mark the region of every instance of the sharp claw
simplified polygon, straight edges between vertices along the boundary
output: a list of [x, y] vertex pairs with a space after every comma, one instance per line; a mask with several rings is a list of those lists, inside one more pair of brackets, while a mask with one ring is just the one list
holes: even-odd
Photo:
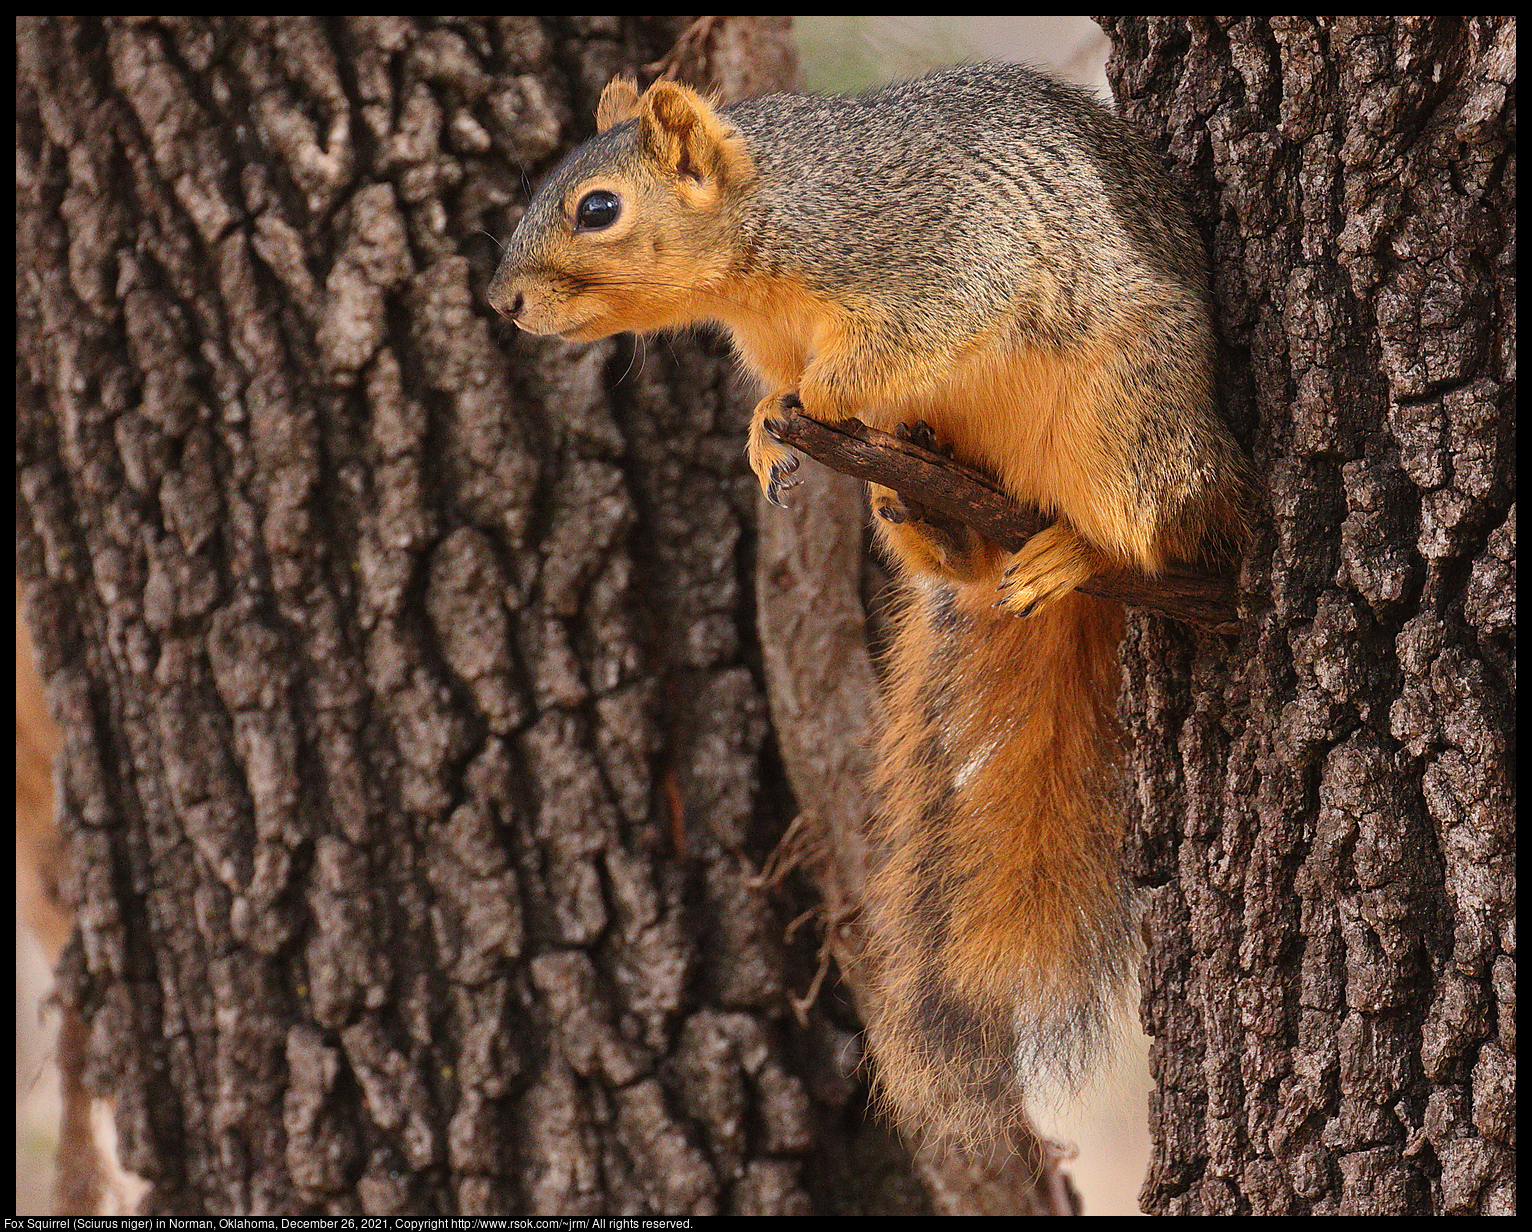
[[1020, 607], [1016, 607], [1017, 595], [1017, 588], [1012, 584], [1003, 583], [996, 589], [1001, 596], [994, 606], [1005, 608], [1019, 618], [1024, 618], [1032, 614], [1040, 599], [1034, 598]]
[[784, 473], [790, 474], [798, 469], [799, 465], [799, 460], [795, 454], [779, 464], [779, 469]]
[[764, 490], [768, 500], [779, 507], [786, 508], [785, 502], [781, 499], [781, 495], [795, 487], [800, 486], [801, 480], [786, 480], [780, 477], [780, 468], [773, 466], [769, 481]]

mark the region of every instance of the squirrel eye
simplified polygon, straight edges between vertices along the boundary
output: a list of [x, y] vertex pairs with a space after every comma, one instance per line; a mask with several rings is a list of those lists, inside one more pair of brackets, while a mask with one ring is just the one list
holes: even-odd
[[619, 197], [610, 191], [596, 190], [585, 195], [580, 201], [576, 209], [576, 226], [578, 230], [586, 231], [603, 229], [615, 222], [619, 215], [621, 206]]

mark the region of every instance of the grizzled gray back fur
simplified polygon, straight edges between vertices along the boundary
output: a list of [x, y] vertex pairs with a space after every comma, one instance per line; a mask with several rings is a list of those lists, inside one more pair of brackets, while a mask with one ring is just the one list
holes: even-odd
[[[1201, 297], [1206, 283], [1205, 253], [1172, 182], [1131, 128], [1083, 91], [1018, 65], [982, 64], [955, 68], [856, 97], [768, 96], [723, 108], [721, 114], [740, 130], [763, 175], [742, 219], [746, 249], [767, 269], [799, 272], [812, 285], [888, 299], [891, 281], [930, 298], [929, 312], [945, 320], [983, 321], [1022, 308], [1017, 326], [1040, 341], [1067, 342], [1100, 328], [1111, 301], [1100, 290], [1117, 282], [1130, 295], [1148, 283]], [[1059, 297], [1028, 313], [1038, 269], [1051, 274]]]

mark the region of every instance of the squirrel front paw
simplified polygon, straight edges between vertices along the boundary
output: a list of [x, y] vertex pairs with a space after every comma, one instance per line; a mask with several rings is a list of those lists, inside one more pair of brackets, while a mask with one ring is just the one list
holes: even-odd
[[[869, 484], [870, 508], [881, 524], [878, 528], [883, 540], [907, 571], [934, 573], [952, 583], [966, 583], [979, 577], [990, 564], [993, 553], [979, 534], [961, 522], [942, 515], [918, 501], [879, 484]], [[900, 423], [894, 426], [894, 436], [934, 454], [952, 459], [952, 445], [941, 442], [929, 424], [919, 419], [912, 424]]]
[[788, 478], [799, 468], [799, 458], [766, 431], [766, 423], [803, 408], [795, 391], [771, 394], [759, 402], [752, 416], [748, 438], [747, 455], [750, 467], [757, 477], [767, 500], [780, 507], [786, 507], [781, 495], [802, 481]]
[[869, 503], [872, 511], [882, 524], [879, 528], [884, 540], [903, 562], [906, 569], [934, 572], [954, 580], [964, 580], [971, 567], [969, 561], [971, 532], [961, 525], [940, 517], [919, 503], [889, 488], [874, 484], [869, 486]]
[[1035, 615], [1065, 596], [1100, 571], [1099, 555], [1072, 530], [1055, 523], [1030, 538], [1012, 557], [1003, 573], [998, 588], [1000, 597], [995, 606], [1021, 617]]
[[934, 429], [925, 420], [917, 420], [912, 424], [900, 423], [895, 426], [894, 433], [896, 437], [933, 453], [952, 459], [954, 452], [950, 443], [940, 443]]
[[[921, 523], [929, 521], [950, 537], [959, 527], [957, 523], [930, 515], [923, 505], [884, 486], [873, 484], [870, 488], [870, 505], [875, 515], [892, 524]], [[933, 453], [951, 459], [954, 453], [950, 444], [940, 444], [934, 430], [923, 420], [917, 420], [913, 424], [899, 423], [894, 426], [894, 436]]]

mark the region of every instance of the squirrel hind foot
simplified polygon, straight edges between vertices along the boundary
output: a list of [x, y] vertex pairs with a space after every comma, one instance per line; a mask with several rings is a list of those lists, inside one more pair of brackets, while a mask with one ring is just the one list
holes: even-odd
[[925, 420], [917, 420], [913, 424], [899, 423], [894, 427], [894, 435], [899, 439], [921, 448], [949, 459], [953, 459], [953, 449], [950, 442], [942, 442], [937, 436], [933, 428]]
[[914, 500], [902, 497], [896, 490], [869, 483], [869, 505], [877, 520], [876, 525], [891, 553], [909, 569], [934, 573], [951, 582], [960, 583], [970, 581], [977, 576], [989, 555], [982, 538], [970, 528], [957, 521], [945, 518]]
[[1034, 615], [1061, 599], [1102, 570], [1103, 563], [1098, 553], [1067, 526], [1056, 523], [1035, 534], [1011, 557], [997, 589], [999, 598], [995, 605], [1019, 617]]

